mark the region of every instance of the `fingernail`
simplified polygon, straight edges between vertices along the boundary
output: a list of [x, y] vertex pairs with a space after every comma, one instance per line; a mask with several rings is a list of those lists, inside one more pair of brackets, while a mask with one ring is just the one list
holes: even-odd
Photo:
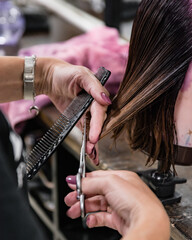
[[106, 103], [108, 104], [112, 104], [112, 103], [109, 97], [103, 92], [102, 91], [101, 96]]
[[94, 146], [90, 155], [89, 155], [92, 160], [95, 160], [97, 152], [96, 153], [96, 148]]
[[99, 159], [97, 157], [97, 152], [95, 146], [92, 150], [91, 154], [89, 156], [95, 165], [98, 166], [99, 164]]
[[89, 215], [86, 219], [86, 225], [89, 227], [90, 218]]
[[93, 149], [94, 158], [92, 159], [95, 160], [97, 155], [97, 152], [95, 146]]
[[99, 166], [100, 162], [99, 163], [99, 158], [95, 163], [96, 166]]
[[71, 175], [66, 177], [66, 182], [72, 184], [76, 184], [76, 175], [74, 176], [75, 175]]

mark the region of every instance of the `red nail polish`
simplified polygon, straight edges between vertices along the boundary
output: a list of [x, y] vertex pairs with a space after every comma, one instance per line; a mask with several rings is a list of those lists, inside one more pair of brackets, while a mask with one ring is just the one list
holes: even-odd
[[106, 103], [108, 104], [112, 104], [112, 103], [109, 97], [103, 92], [102, 91], [101, 96]]
[[66, 182], [72, 184], [76, 184], [76, 175], [74, 176], [75, 175], [71, 175], [66, 177]]

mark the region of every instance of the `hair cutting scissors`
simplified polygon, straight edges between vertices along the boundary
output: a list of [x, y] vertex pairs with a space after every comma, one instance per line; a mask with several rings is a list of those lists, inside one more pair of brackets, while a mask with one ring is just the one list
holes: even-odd
[[86, 166], [86, 117], [84, 120], [84, 126], [83, 133], [82, 144], [80, 154], [80, 162], [78, 172], [76, 176], [76, 180], [77, 194], [77, 198], [80, 202], [80, 206], [81, 216], [83, 219], [85, 216], [85, 197], [82, 191], [82, 178], [86, 177], [85, 176]]

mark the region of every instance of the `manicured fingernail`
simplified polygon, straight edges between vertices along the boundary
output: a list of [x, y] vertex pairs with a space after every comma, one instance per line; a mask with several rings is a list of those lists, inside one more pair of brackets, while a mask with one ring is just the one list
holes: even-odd
[[71, 175], [66, 177], [66, 182], [72, 184], [76, 184], [76, 175], [74, 176], [75, 175]]
[[94, 154], [93, 152], [94, 156], [93, 160], [95, 160], [97, 156], [97, 152], [95, 146], [93, 150]]
[[89, 215], [86, 219], [86, 225], [89, 227], [90, 218]]
[[95, 165], [98, 166], [99, 166], [100, 163], [98, 158], [95, 162]]
[[96, 148], [94, 146], [90, 155], [90, 158], [93, 160], [95, 160], [97, 152], [96, 153]]
[[106, 103], [108, 104], [112, 104], [112, 103], [109, 97], [103, 92], [102, 91], [101, 96]]
[[95, 146], [92, 150], [91, 154], [89, 156], [95, 165], [98, 166], [99, 164], [99, 159], [97, 157], [97, 152]]

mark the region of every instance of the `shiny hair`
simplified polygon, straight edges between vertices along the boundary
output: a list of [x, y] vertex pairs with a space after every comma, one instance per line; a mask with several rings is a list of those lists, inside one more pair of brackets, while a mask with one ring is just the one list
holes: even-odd
[[147, 164], [152, 163], [162, 157], [162, 171], [166, 171], [172, 165], [174, 165], [175, 152], [173, 143], [176, 138], [176, 131], [174, 121], [174, 108], [178, 93], [183, 83], [187, 70], [192, 59], [192, 5], [191, 0], [142, 0], [138, 9], [133, 25], [130, 43], [128, 62], [124, 78], [109, 110], [102, 135], [103, 136], [112, 131], [115, 140], [125, 130], [129, 145], [132, 149], [147, 152], [148, 156]]

